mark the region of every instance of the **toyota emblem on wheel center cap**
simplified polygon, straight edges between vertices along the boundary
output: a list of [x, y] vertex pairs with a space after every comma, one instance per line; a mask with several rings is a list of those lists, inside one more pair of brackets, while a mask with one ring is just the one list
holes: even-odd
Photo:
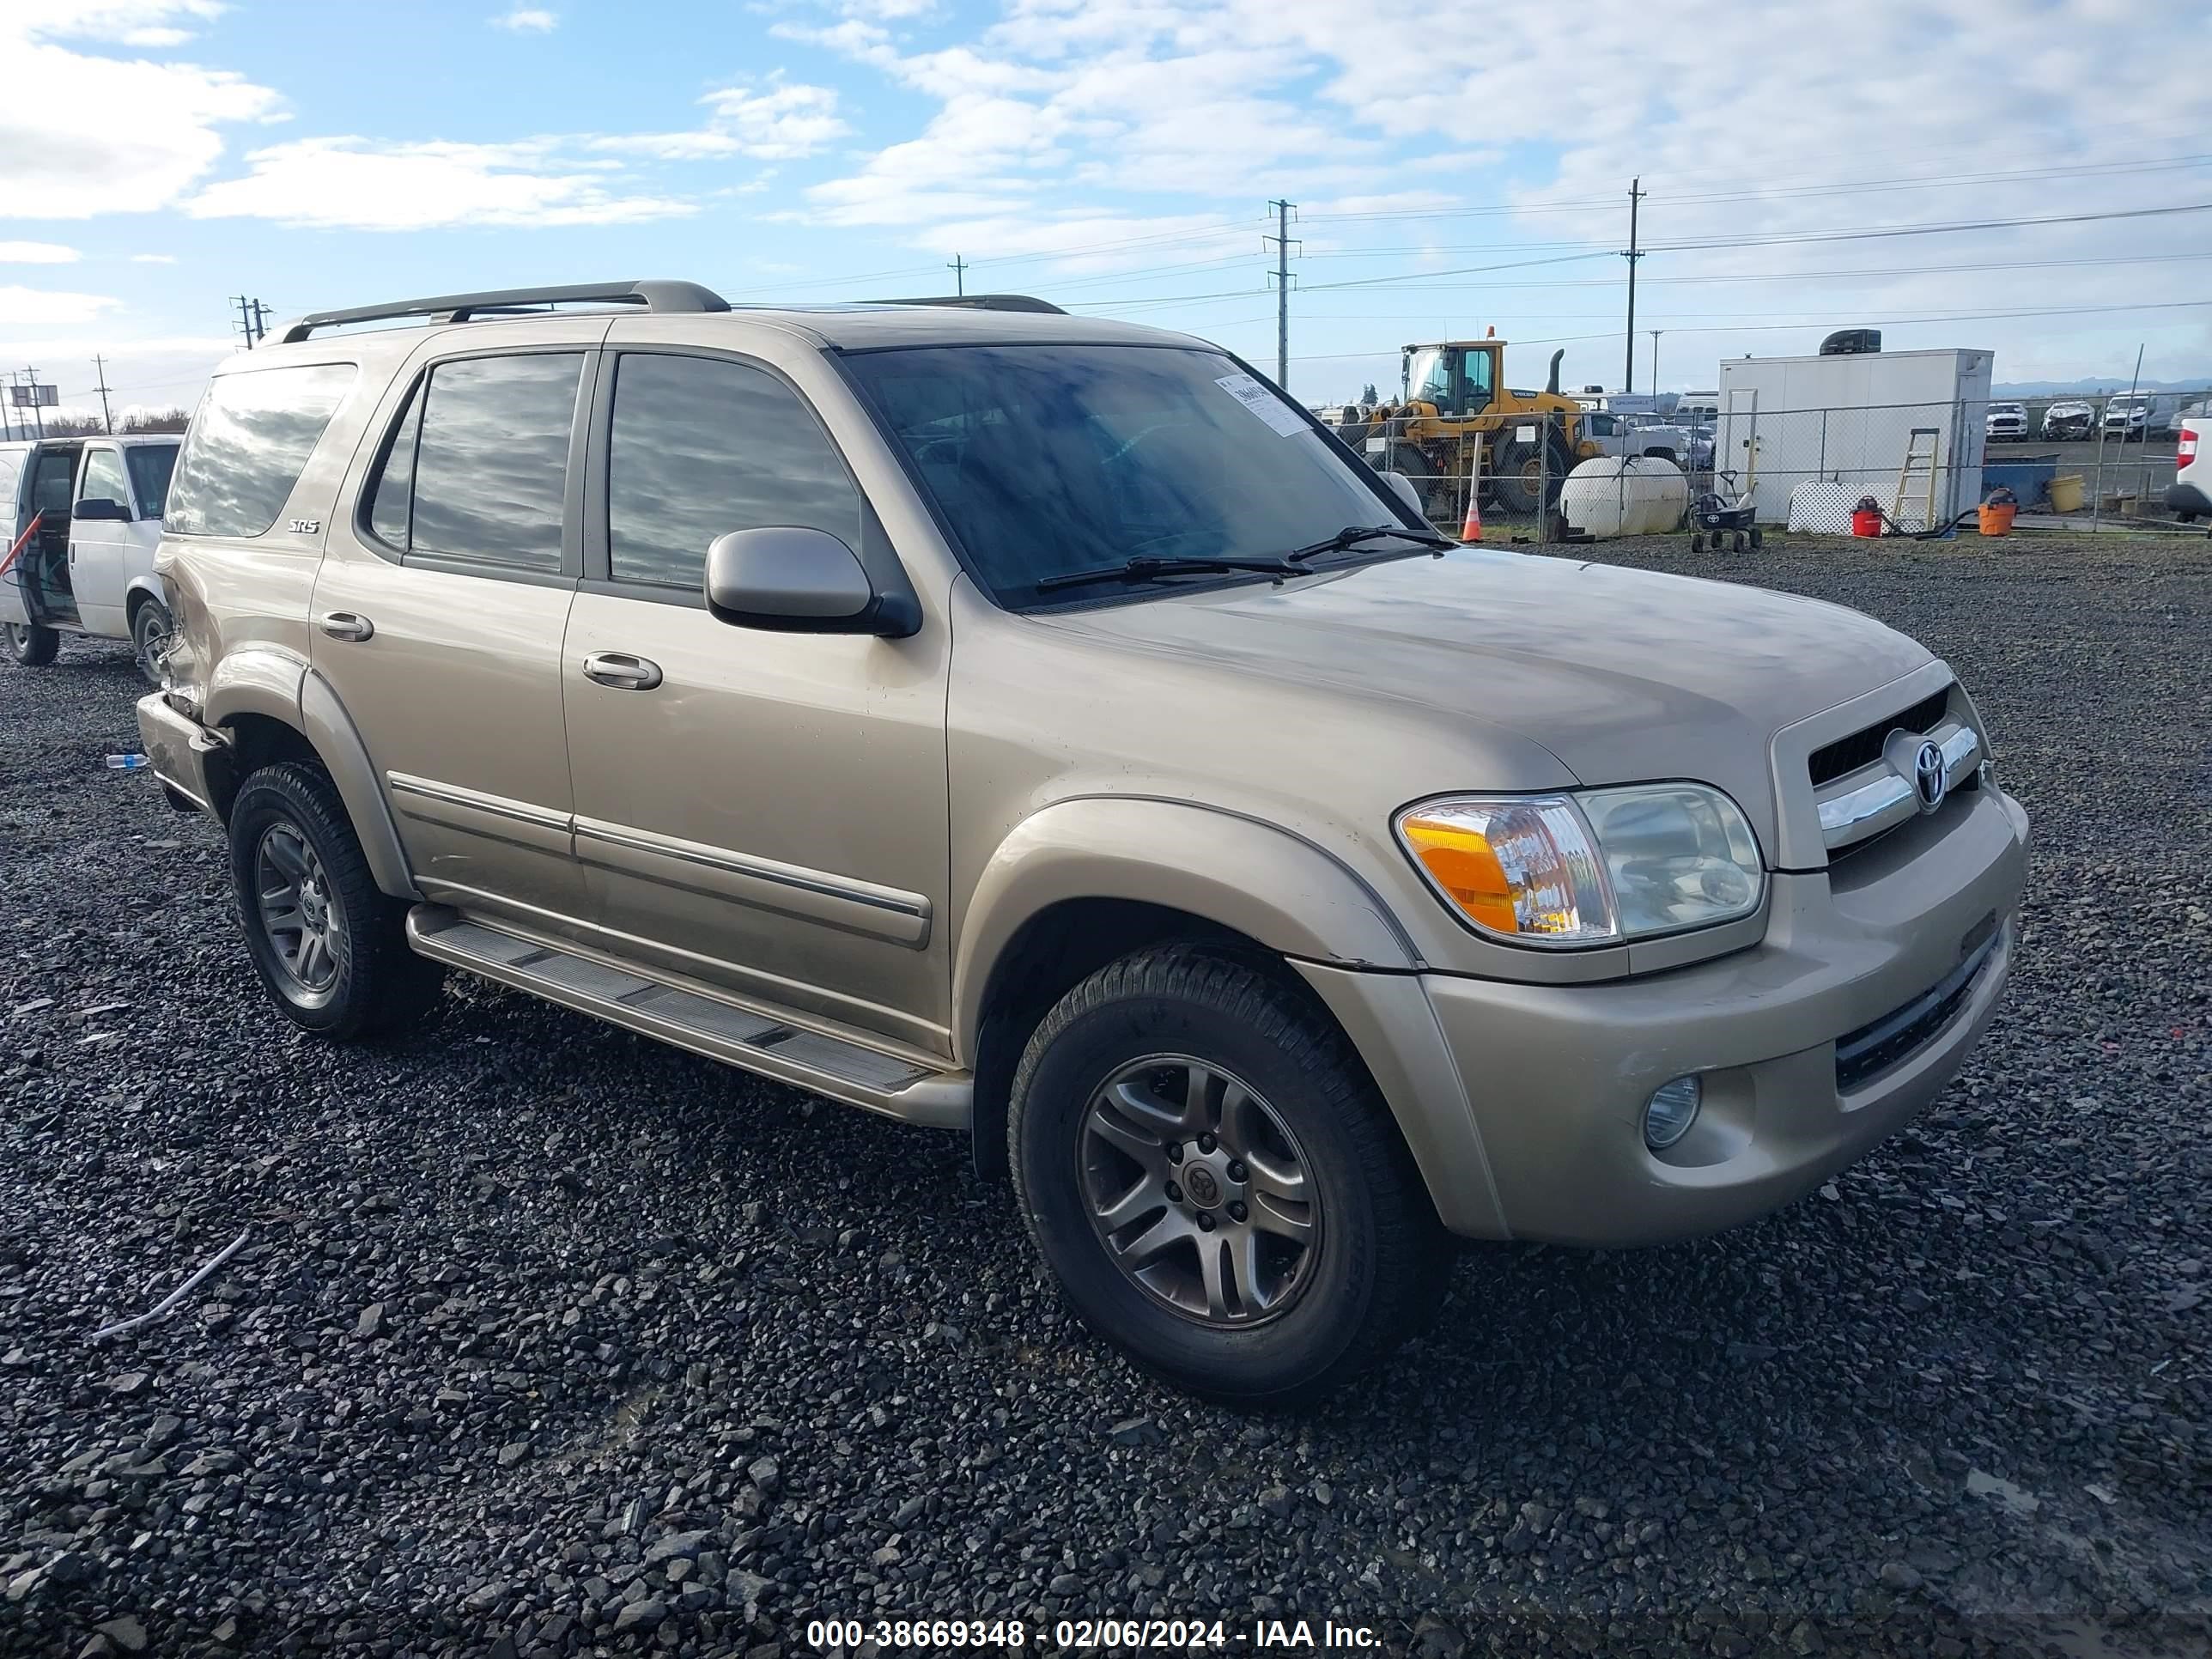
[[1210, 1208], [1219, 1201], [1221, 1195], [1220, 1185], [1213, 1171], [1204, 1165], [1194, 1164], [1187, 1167], [1183, 1176], [1183, 1185], [1193, 1202], [1202, 1208]]
[[1948, 781], [1942, 752], [1936, 742], [1927, 741], [1919, 745], [1915, 757], [1913, 781], [1922, 812], [1933, 812], [1940, 807], [1945, 797]]

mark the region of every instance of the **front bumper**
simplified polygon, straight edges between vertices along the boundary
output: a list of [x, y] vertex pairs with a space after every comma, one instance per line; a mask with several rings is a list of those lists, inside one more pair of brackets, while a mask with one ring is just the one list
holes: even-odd
[[[1450, 1065], [1410, 1063], [1401, 1051], [1374, 1067], [1447, 1224], [1464, 1233], [1595, 1246], [1646, 1245], [1710, 1232], [1757, 1218], [1798, 1198], [1918, 1115], [1951, 1080], [1995, 1012], [2014, 949], [2013, 919], [2024, 884], [2027, 817], [2017, 803], [1990, 786], [1966, 796], [1966, 813], [1916, 850], [1869, 847], [1836, 872], [1774, 877], [1766, 936], [1756, 947], [1683, 969], [1607, 983], [1546, 987], [1428, 973], [1418, 981]], [[1838, 1087], [1838, 1039], [1876, 1025], [1942, 984], [1994, 932], [1996, 944], [1965, 992], [1877, 1057], [1883, 1068]], [[1659, 1085], [1690, 1072], [1702, 1076], [1705, 1103], [1691, 1133], [1662, 1154], [1647, 1149], [1641, 1129], [1644, 1104]], [[1308, 974], [1336, 1006], [1339, 975]], [[1364, 1054], [1382, 1030], [1346, 1024]], [[1409, 1045], [1419, 1040], [1415, 1023], [1401, 1018], [1389, 1028]], [[1472, 1118], [1472, 1134], [1456, 1139], [1460, 1118]], [[1448, 1168], [1441, 1157], [1456, 1142], [1462, 1152]]]

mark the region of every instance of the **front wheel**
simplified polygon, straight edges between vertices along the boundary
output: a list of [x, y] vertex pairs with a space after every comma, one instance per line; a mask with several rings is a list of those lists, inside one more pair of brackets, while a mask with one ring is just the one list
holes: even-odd
[[9, 623], [4, 626], [4, 641], [9, 655], [19, 665], [26, 666], [42, 666], [51, 664], [58, 654], [59, 637], [57, 630], [35, 624]]
[[1357, 1054], [1322, 1011], [1294, 988], [1236, 957], [1180, 945], [1141, 952], [1107, 967], [1070, 993], [1047, 1017], [1029, 1042], [1012, 1086], [1011, 1161], [1025, 1222], [1045, 1262], [1080, 1320], [1147, 1368], [1191, 1392], [1238, 1405], [1286, 1405], [1322, 1395], [1382, 1358], [1428, 1321], [1443, 1291], [1444, 1237], [1396, 1129]]
[[245, 780], [233, 802], [228, 825], [234, 889], [251, 957], [269, 994], [282, 1012], [301, 1028], [337, 1041], [393, 1029], [421, 1017], [436, 996], [443, 970], [409, 950], [403, 933], [405, 905], [379, 890], [336, 788], [319, 764], [294, 762], [261, 769]]
[[131, 618], [131, 635], [136, 658], [143, 676], [158, 690], [164, 684], [162, 661], [167, 652], [173, 625], [167, 610], [159, 600], [148, 599], [142, 602]]

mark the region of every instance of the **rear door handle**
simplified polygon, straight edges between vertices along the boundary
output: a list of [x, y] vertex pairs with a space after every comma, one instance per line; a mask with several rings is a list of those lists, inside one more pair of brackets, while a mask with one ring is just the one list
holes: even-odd
[[368, 618], [356, 613], [335, 612], [324, 615], [318, 624], [325, 635], [336, 640], [349, 641], [362, 641], [371, 638], [374, 631], [374, 625]]
[[600, 652], [590, 654], [583, 661], [583, 673], [593, 682], [614, 689], [641, 691], [653, 690], [662, 683], [662, 671], [656, 663], [629, 653]]

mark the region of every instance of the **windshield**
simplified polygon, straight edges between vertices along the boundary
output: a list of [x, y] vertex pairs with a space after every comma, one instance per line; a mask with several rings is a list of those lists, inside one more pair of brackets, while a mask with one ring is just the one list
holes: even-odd
[[160, 445], [129, 445], [123, 449], [143, 517], [158, 520], [165, 515], [167, 491], [180, 445], [173, 443]]
[[[957, 542], [970, 572], [1000, 604], [1018, 608], [1037, 601], [1041, 580], [1140, 558], [1272, 560], [1351, 526], [1402, 521], [1402, 515], [1288, 402], [1217, 351], [1152, 346], [1034, 344], [915, 348], [851, 354], [843, 361], [875, 405]], [[1114, 588], [1111, 597], [1142, 598], [1158, 588]]]

